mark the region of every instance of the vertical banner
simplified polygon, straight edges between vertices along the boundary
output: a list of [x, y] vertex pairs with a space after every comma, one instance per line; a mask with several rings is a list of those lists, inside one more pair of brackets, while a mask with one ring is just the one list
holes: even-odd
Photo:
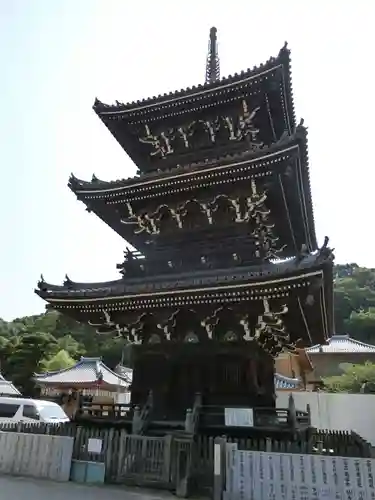
[[234, 476], [236, 465], [237, 445], [232, 443], [227, 443], [225, 452], [226, 456], [226, 491], [231, 495], [234, 491], [235, 486], [234, 480], [235, 482]]
[[374, 472], [374, 464], [375, 460], [369, 458], [367, 459], [361, 459], [364, 460], [363, 468], [364, 478], [364, 484], [367, 494], [367, 499], [370, 500], [375, 500], [375, 495]]
[[225, 500], [371, 500], [375, 500], [375, 460], [368, 458], [355, 458], [331, 456], [259, 452], [238, 450], [236, 445], [228, 444], [226, 451], [227, 476]]

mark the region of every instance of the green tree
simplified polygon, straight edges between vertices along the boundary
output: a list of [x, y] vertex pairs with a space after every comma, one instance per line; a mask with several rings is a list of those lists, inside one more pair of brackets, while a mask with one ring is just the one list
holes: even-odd
[[69, 368], [75, 365], [76, 361], [71, 357], [67, 351], [62, 349], [60, 350], [53, 356], [49, 359], [43, 362], [45, 372], [46, 371], [57, 371], [63, 369]]
[[329, 392], [359, 393], [363, 384], [367, 382], [370, 387], [375, 387], [375, 364], [368, 362], [364, 363], [366, 364], [360, 365], [349, 364], [345, 367], [343, 375], [328, 377], [323, 379], [325, 390]]
[[375, 269], [362, 268], [355, 264], [348, 264], [335, 266], [334, 301], [336, 333], [346, 333], [359, 340], [369, 343], [375, 344]]
[[129, 365], [129, 350], [127, 347], [127, 343], [121, 338], [102, 338], [98, 353], [102, 357], [103, 361], [109, 368], [114, 369], [122, 360], [125, 365]]
[[9, 360], [14, 351], [15, 346], [17, 342], [17, 338], [12, 338], [1, 336], [0, 339], [0, 371], [4, 376], [8, 376], [10, 371], [9, 366]]
[[44, 333], [28, 333], [21, 336], [18, 341], [14, 346], [10, 355], [7, 360], [7, 374], [21, 391], [24, 395], [32, 396], [34, 393], [34, 388], [33, 377], [34, 373], [43, 371], [44, 367], [44, 362], [54, 355], [58, 349], [58, 345], [55, 339], [52, 335]]
[[60, 349], [66, 351], [71, 357], [75, 359], [79, 359], [83, 355], [85, 354], [86, 350], [84, 345], [76, 340], [71, 334], [69, 334], [62, 337], [57, 338], [57, 342]]

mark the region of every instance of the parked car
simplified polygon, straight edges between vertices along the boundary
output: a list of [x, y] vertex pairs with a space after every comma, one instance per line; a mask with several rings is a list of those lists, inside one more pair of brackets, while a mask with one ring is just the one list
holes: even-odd
[[56, 424], [60, 423], [69, 422], [69, 418], [61, 407], [55, 402], [25, 398], [11, 397], [0, 397], [0, 424], [4, 422], [35, 422], [52, 423]]

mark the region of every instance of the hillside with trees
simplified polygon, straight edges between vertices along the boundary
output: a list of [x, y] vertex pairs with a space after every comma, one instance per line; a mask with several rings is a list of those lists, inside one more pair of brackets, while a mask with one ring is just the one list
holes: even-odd
[[[130, 350], [125, 347], [124, 340], [98, 336], [90, 326], [82, 325], [54, 311], [49, 311], [43, 314], [15, 319], [11, 322], [6, 322], [0, 319], [0, 369], [4, 376], [12, 380], [24, 393], [32, 391], [30, 380], [33, 373], [48, 370], [55, 370], [68, 367], [82, 356], [101, 356], [109, 367], [113, 368], [121, 361], [129, 365]], [[352, 337], [367, 343], [375, 344], [375, 269], [361, 268], [357, 264], [335, 265], [335, 320], [337, 333], [347, 333]]]

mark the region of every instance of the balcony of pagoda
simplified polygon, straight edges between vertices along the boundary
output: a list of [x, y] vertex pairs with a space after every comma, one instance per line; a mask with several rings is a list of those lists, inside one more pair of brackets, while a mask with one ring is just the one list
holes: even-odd
[[[234, 415], [237, 408], [233, 407], [213, 406], [204, 405], [199, 408], [199, 412], [193, 430], [191, 426], [192, 409], [188, 408], [185, 413], [185, 418], [178, 420], [164, 419], [160, 420], [150, 419], [146, 421], [139, 420], [139, 424], [143, 427], [142, 432], [153, 435], [161, 435], [172, 432], [191, 432], [214, 436], [221, 435], [240, 436], [252, 437], [268, 435], [281, 436], [290, 433], [301, 432], [305, 431], [311, 427], [311, 416], [309, 410], [293, 410], [289, 408], [247, 408], [251, 411], [252, 419], [251, 429], [247, 426], [241, 426], [241, 423], [228, 421], [228, 414], [231, 409]], [[135, 422], [134, 405], [102, 405], [86, 404], [79, 409], [74, 420], [80, 424], [89, 423], [102, 424], [125, 429], [132, 433], [136, 428]], [[247, 409], [241, 408], [242, 412]]]
[[291, 136], [295, 128], [295, 119], [291, 83], [290, 56], [286, 44], [280, 51], [278, 56], [269, 60], [265, 64], [211, 83], [144, 100], [126, 104], [107, 105], [97, 99], [93, 105], [94, 110], [115, 138], [142, 172], [162, 171], [176, 165], [185, 165], [193, 163], [203, 158], [211, 158], [217, 155], [249, 150], [256, 150], [264, 145], [268, 146], [282, 137], [285, 132]]

